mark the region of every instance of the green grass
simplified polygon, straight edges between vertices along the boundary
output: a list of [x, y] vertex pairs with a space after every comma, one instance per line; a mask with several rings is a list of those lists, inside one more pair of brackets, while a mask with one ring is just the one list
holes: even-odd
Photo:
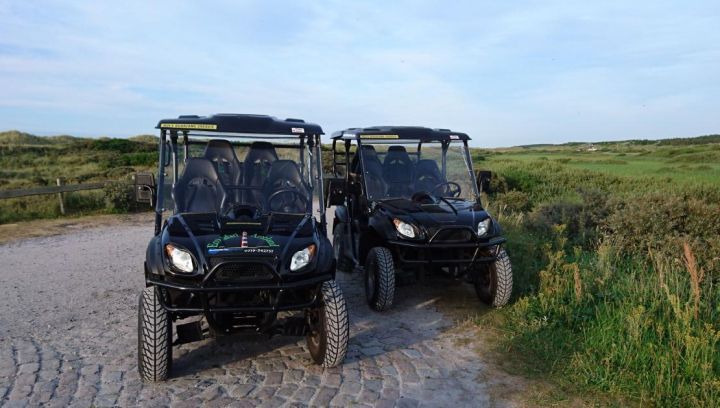
[[[519, 364], [522, 374], [550, 379], [579, 394], [601, 394], [621, 405], [632, 403], [655, 406], [720, 406], [720, 236], [720, 178], [707, 175], [717, 174], [716, 145], [669, 145], [646, 144], [632, 147], [643, 151], [621, 154], [611, 145], [606, 152], [576, 152], [568, 148], [544, 147], [483, 152], [475, 167], [491, 169], [496, 175], [488, 206], [504, 227], [513, 264], [515, 283], [513, 304], [499, 311], [501, 331], [507, 334], [501, 345]], [[684, 242], [698, 261], [693, 265], [683, 251]], [[664, 167], [681, 168], [675, 174], [665, 175]], [[704, 160], [687, 164], [686, 156]]]
[[[155, 169], [157, 158], [157, 140], [149, 136], [141, 136], [128, 139], [87, 139], [68, 136], [41, 137], [15, 131], [0, 132], [0, 190], [19, 189], [56, 185], [57, 177], [62, 177], [65, 184], [76, 184], [123, 179], [136, 171], [151, 171]], [[0, 223], [4, 223], [42, 218], [54, 218], [60, 216], [58, 200], [55, 195], [45, 195], [10, 199], [0, 200]], [[68, 214], [77, 215], [92, 214], [118, 210], [112, 205], [108, 206], [104, 191], [66, 193], [66, 208]]]
[[690, 161], [686, 162], [671, 158], [665, 158], [653, 156], [643, 156], [636, 154], [627, 154], [623, 156], [613, 153], [598, 153], [590, 154], [586, 153], [575, 155], [569, 153], [560, 152], [556, 153], [511, 153], [486, 156], [486, 161], [480, 165], [485, 166], [490, 166], [496, 163], [512, 160], [523, 162], [529, 162], [543, 160], [564, 164], [571, 168], [584, 169], [608, 174], [616, 176], [641, 177], [651, 177], [666, 181], [686, 183], [706, 183], [720, 186], [720, 159], [716, 160], [712, 158], [695, 162]]

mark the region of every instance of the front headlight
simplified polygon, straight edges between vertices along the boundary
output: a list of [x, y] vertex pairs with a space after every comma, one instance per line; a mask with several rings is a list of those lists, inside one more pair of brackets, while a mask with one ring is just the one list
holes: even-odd
[[416, 227], [411, 224], [398, 219], [393, 219], [393, 222], [398, 233], [402, 236], [408, 238], [417, 238], [419, 234], [416, 229]]
[[480, 238], [481, 237], [487, 234], [490, 228], [491, 220], [492, 219], [488, 218], [484, 220], [479, 222], [477, 228], [477, 234]]
[[310, 263], [314, 256], [317, 247], [313, 244], [297, 252], [292, 256], [290, 266], [290, 271], [295, 271], [304, 267]]
[[192, 255], [187, 251], [174, 246], [171, 244], [167, 244], [165, 247], [166, 253], [173, 267], [177, 269], [182, 272], [189, 273], [193, 272], [195, 268], [193, 262]]

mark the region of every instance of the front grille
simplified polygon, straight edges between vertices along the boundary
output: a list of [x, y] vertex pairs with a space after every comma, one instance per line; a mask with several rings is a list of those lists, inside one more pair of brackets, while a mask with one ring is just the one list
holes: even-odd
[[434, 243], [444, 242], [447, 243], [466, 243], [470, 242], [474, 240], [474, 234], [470, 230], [463, 228], [450, 228], [444, 229], [438, 231], [435, 236], [433, 240]]
[[219, 265], [213, 277], [214, 281], [221, 283], [263, 282], [272, 280], [275, 276], [270, 267], [262, 263], [242, 262], [229, 262]]

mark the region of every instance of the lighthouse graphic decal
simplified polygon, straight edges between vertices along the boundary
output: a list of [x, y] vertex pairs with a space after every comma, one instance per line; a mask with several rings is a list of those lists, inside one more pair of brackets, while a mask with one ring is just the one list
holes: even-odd
[[210, 255], [221, 253], [232, 252], [236, 251], [245, 253], [268, 254], [274, 254], [275, 249], [280, 247], [271, 236], [267, 236], [255, 234], [249, 234], [246, 230], [241, 233], [237, 233], [221, 235], [212, 241], [207, 243], [206, 246]]

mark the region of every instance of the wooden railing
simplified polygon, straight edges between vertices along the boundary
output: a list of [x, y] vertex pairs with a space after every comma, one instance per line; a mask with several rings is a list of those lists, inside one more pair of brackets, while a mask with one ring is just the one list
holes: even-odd
[[24, 189], [0, 190], [0, 199], [16, 198], [39, 195], [56, 194], [58, 195], [59, 205], [61, 214], [65, 215], [65, 206], [64, 193], [89, 190], [103, 189], [108, 182], [104, 182], [81, 184], [65, 185], [62, 178], [57, 178], [57, 186], [49, 186]]

